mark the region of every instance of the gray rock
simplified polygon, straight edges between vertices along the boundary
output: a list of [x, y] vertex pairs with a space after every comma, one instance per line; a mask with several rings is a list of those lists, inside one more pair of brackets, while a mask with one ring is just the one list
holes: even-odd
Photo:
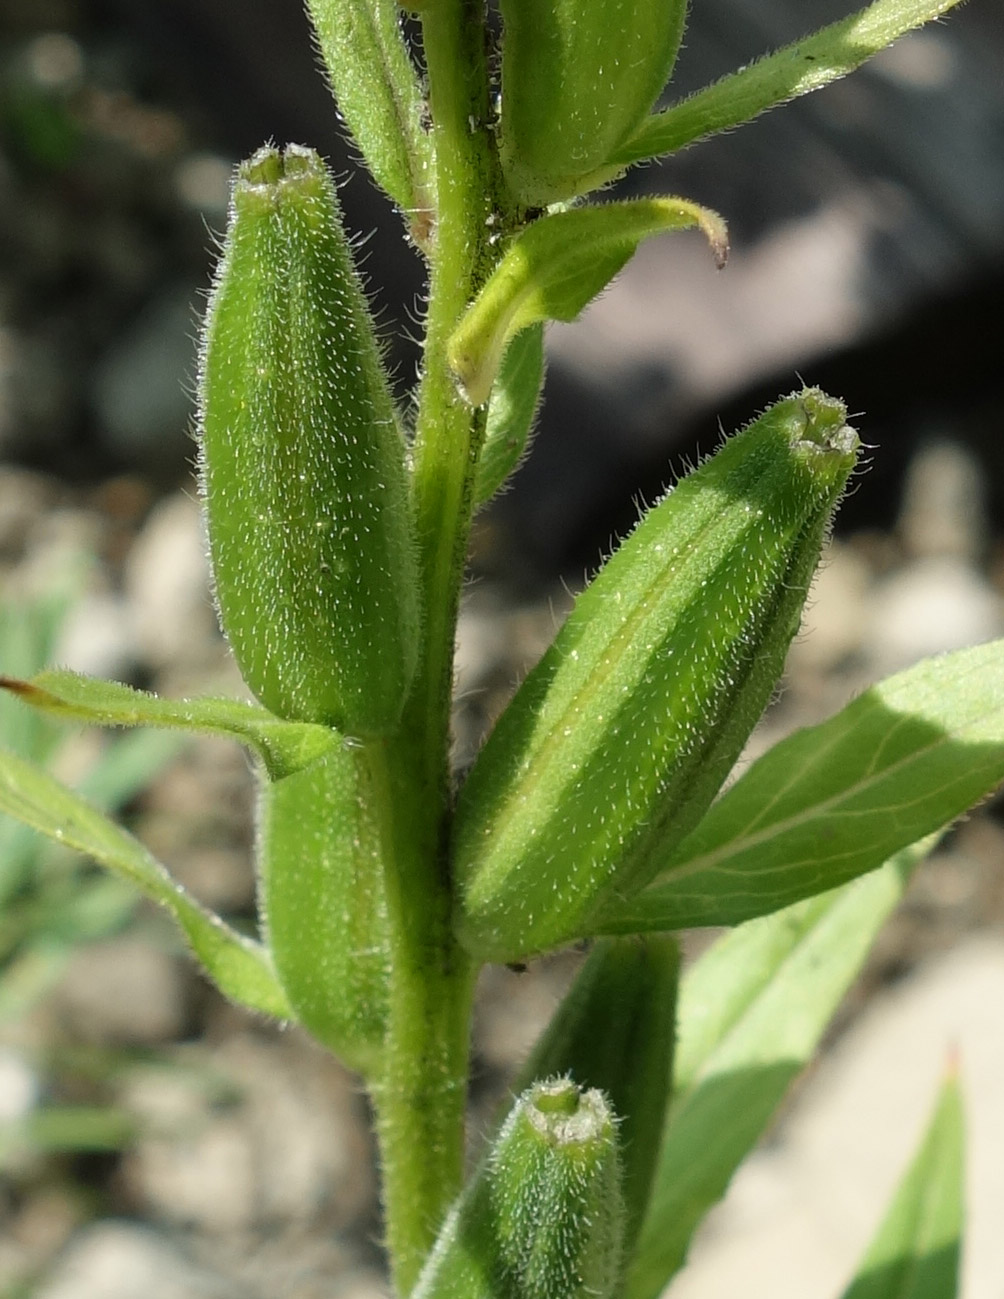
[[148, 936], [124, 936], [82, 947], [74, 954], [57, 994], [58, 1011], [71, 1024], [75, 1036], [95, 1043], [156, 1043], [172, 1039], [182, 1034], [187, 1016], [184, 969], [178, 959], [155, 946]]
[[122, 1222], [102, 1222], [89, 1228], [74, 1239], [49, 1277], [36, 1292], [36, 1299], [231, 1299], [248, 1299], [247, 1290], [194, 1264], [180, 1253], [166, 1240], [148, 1229]]

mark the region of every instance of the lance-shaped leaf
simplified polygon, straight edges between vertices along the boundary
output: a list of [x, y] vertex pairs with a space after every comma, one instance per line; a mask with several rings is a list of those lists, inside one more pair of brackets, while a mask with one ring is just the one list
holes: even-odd
[[278, 717], [330, 724], [348, 735], [382, 734], [396, 727], [418, 658], [418, 587], [404, 449], [366, 303], [342, 228], [334, 187], [320, 158], [309, 150], [291, 145], [284, 153], [266, 147], [237, 171], [224, 252], [208, 307], [200, 379], [201, 467], [216, 595], [223, 626], [249, 688]]
[[858, 438], [844, 423], [844, 407], [816, 390], [806, 390], [776, 404], [652, 509], [577, 601], [574, 610], [489, 737], [458, 797], [453, 858], [459, 889], [457, 921], [460, 938], [478, 959], [512, 961], [589, 933], [600, 911], [645, 886], [665, 862], [668, 847], [690, 831], [709, 806], [776, 685], [837, 499], [855, 462]]
[[565, 1078], [536, 1083], [516, 1101], [494, 1143], [443, 1226], [413, 1293], [413, 1299], [586, 1299], [607, 1299], [615, 1293], [622, 1267], [622, 1208], [616, 1119], [603, 1095], [597, 1090], [582, 1091]]
[[500, 153], [504, 173], [515, 198], [527, 207], [544, 207], [592, 188], [590, 178], [645, 119], [670, 76], [682, 36], [686, 16], [687, 0], [626, 0], [615, 5], [568, 0], [501, 0], [502, 34]]
[[261, 758], [270, 777], [274, 780], [308, 765], [336, 743], [329, 728], [320, 725], [286, 721], [253, 704], [222, 698], [202, 698], [174, 701], [118, 683], [88, 677], [66, 670], [46, 670], [25, 681], [0, 676], [0, 686], [32, 706], [49, 714], [94, 725], [127, 727], [148, 726], [223, 735], [250, 746]]
[[655, 1299], [683, 1263], [694, 1229], [725, 1191], [732, 1176], [769, 1123], [790, 1084], [809, 1063], [836, 1008], [860, 970], [878, 932], [902, 896], [913, 867], [934, 845], [929, 839], [902, 854], [879, 871], [838, 890], [746, 924], [719, 940], [683, 979], [680, 992], [673, 1100], [658, 1160], [653, 1193], [628, 1276], [626, 1299]]
[[256, 1010], [283, 1018], [290, 1017], [290, 1006], [276, 978], [267, 952], [260, 944], [242, 936], [194, 900], [132, 836], [83, 799], [39, 769], [0, 750], [0, 809], [62, 844], [84, 853], [128, 880], [172, 914], [207, 973], [225, 995]]
[[615, 904], [599, 922], [599, 932], [637, 932], [709, 925], [729, 925], [778, 908], [870, 871], [899, 849], [955, 819], [1004, 781], [1004, 640], [929, 659], [873, 687], [826, 723], [795, 732], [760, 758], [712, 808], [697, 828], [664, 859], [665, 868], [650, 886], [626, 902]]
[[643, 938], [598, 942], [520, 1073], [515, 1090], [520, 1093], [537, 1080], [565, 1075], [582, 1088], [597, 1088], [607, 1097], [618, 1119], [622, 1161], [625, 1210], [624, 1251], [629, 1257], [649, 1198], [669, 1099], [676, 1028], [676, 1006], [679, 954], [675, 941], [662, 935]]
[[474, 406], [487, 401], [507, 345], [519, 332], [539, 322], [573, 320], [625, 265], [644, 238], [675, 230], [699, 227], [708, 239], [720, 266], [728, 253], [726, 225], [716, 213], [684, 199], [666, 197], [613, 202], [552, 213], [532, 223], [513, 240], [498, 266], [448, 341], [448, 359], [464, 391]]
[[298, 1020], [360, 1073], [371, 1074], [377, 1069], [385, 1026], [389, 961], [383, 863], [378, 829], [366, 793], [366, 769], [363, 749], [339, 741], [321, 760], [265, 787], [261, 796], [258, 853], [259, 901], [272, 960]]
[[543, 326], [537, 325], [518, 334], [507, 348], [489, 398], [484, 445], [480, 453], [474, 489], [475, 506], [483, 505], [499, 491], [519, 465], [525, 453], [540, 399], [544, 376]]
[[935, 1112], [920, 1148], [899, 1187], [885, 1219], [861, 1263], [858, 1273], [842, 1299], [955, 1299], [959, 1292], [959, 1269], [964, 1216], [964, 1116], [957, 1078], [952, 1074], [944, 1083]]
[[936, 18], [953, 8], [961, 0], [876, 0], [871, 5], [769, 55], [764, 56], [647, 120], [634, 136], [613, 154], [607, 180], [630, 164], [676, 151], [695, 141], [753, 119], [763, 111], [820, 88], [844, 76], [910, 30]]
[[423, 213], [431, 209], [434, 186], [432, 139], [423, 126], [424, 98], [401, 33], [401, 13], [396, 0], [307, 0], [307, 7], [337, 103], [376, 181], [406, 214], [413, 214], [413, 225], [421, 229]]

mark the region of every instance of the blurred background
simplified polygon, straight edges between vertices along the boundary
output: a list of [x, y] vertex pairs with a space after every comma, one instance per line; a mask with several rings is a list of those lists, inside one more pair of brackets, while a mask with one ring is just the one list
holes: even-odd
[[[1004, 375], [1000, 305], [1004, 288], [1004, 18], [995, 0], [973, 0], [948, 21], [908, 37], [849, 80], [622, 181], [620, 193], [678, 193], [720, 210], [731, 224], [733, 253], [719, 274], [697, 235], [654, 240], [579, 323], [550, 329], [548, 386], [533, 453], [507, 493], [477, 519], [459, 649], [458, 763], [464, 762], [598, 559], [681, 469], [802, 378], [846, 399], [872, 456], [845, 505], [780, 697], [750, 749], [826, 715], [866, 684], [925, 655], [1004, 635]], [[423, 273], [394, 213], [356, 165], [315, 60], [299, 0], [0, 0], [0, 667], [15, 676], [52, 661], [167, 693], [242, 689], [215, 626], [192, 475], [192, 403], [198, 322], [234, 164], [268, 139], [316, 146], [339, 175], [348, 226], [366, 236], [363, 258], [402, 399], [414, 380]], [[195, 976], [169, 926], [112, 880], [0, 822], [0, 1299], [159, 1299], [380, 1294], [379, 1232], [364, 1105], [351, 1077], [296, 1033], [273, 1030], [228, 1007]], [[965, 821], [919, 878], [835, 1028], [827, 1068], [865, 1079], [871, 1100], [887, 1085], [907, 1126], [888, 1154], [888, 1182], [916, 1135], [950, 1036], [961, 1043], [981, 1149], [1004, 1144], [996, 1081], [1004, 1068], [1004, 1033], [970, 1017], [1004, 1004], [1004, 834], [998, 802]], [[32, 721], [3, 701], [1, 738], [121, 813], [164, 862], [207, 903], [237, 918], [253, 915], [251, 786], [245, 757], [220, 742], [82, 734]], [[848, 1166], [793, 1194], [790, 1170], [811, 1168], [804, 1131], [828, 1114], [812, 1079], [774, 1133], [737, 1205], [719, 1215], [673, 1294], [689, 1299], [729, 1292], [731, 1265], [749, 1297], [824, 1294], [838, 1288], [878, 1212], [851, 1157], [883, 1146], [874, 1125], [843, 1141]], [[696, 0], [672, 98], [848, 11], [845, 0]], [[472, 1127], [482, 1129], [507, 1077], [570, 977], [577, 957], [561, 956], [523, 976], [495, 970], [485, 976]], [[1004, 1181], [985, 1160], [974, 1193], [967, 1299], [999, 1299], [1004, 1262], [987, 1225], [1004, 1216]], [[916, 1031], [869, 1029], [871, 1039], [900, 1042], [896, 1076], [854, 1037], [895, 1012]], [[806, 1240], [804, 1275], [791, 1265], [791, 1204]], [[768, 1224], [788, 1251], [784, 1269], [771, 1271]], [[755, 1269], [741, 1252], [746, 1235], [761, 1242]]]

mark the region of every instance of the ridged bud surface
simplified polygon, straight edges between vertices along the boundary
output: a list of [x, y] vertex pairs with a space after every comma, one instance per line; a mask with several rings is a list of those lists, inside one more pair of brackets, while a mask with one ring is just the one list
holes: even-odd
[[279, 716], [334, 725], [347, 734], [381, 734], [395, 726], [414, 671], [418, 631], [417, 579], [407, 495], [405, 453], [366, 304], [341, 225], [334, 187], [322, 161], [314, 152], [291, 145], [284, 153], [266, 147], [238, 170], [223, 255], [207, 312], [200, 382], [201, 467], [215, 587], [221, 620], [246, 682], [263, 704]]
[[501, 717], [459, 795], [453, 856], [460, 892], [457, 925], [464, 944], [479, 959], [512, 961], [590, 933], [590, 921], [612, 897], [629, 897], [656, 874], [669, 851], [698, 822], [724, 780], [777, 683], [835, 507], [856, 459], [858, 441], [840, 404], [810, 388], [778, 403], [685, 479], [649, 512], [582, 595], [554, 642]]

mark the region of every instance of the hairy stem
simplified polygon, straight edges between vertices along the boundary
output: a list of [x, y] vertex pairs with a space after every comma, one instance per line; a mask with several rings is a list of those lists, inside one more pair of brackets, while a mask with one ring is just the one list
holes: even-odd
[[391, 987], [385, 1067], [374, 1091], [382, 1162], [386, 1236], [397, 1292], [409, 1292], [449, 1205], [460, 1189], [463, 1169], [463, 1133], [473, 970], [450, 931], [451, 895], [446, 848], [450, 807], [449, 732], [455, 626], [471, 515], [473, 470], [484, 427], [484, 411], [474, 411], [459, 397], [444, 354], [447, 339], [489, 268], [489, 214], [500, 187], [493, 139], [488, 129], [489, 99], [482, 6], [477, 0], [439, 0], [422, 15], [437, 166], [436, 224], [431, 248], [427, 330], [414, 450], [413, 488], [424, 611], [424, 632], [416, 681], [400, 732], [390, 747], [370, 751], [375, 798], [383, 803], [393, 842], [388, 845], [388, 900], [391, 930]]

